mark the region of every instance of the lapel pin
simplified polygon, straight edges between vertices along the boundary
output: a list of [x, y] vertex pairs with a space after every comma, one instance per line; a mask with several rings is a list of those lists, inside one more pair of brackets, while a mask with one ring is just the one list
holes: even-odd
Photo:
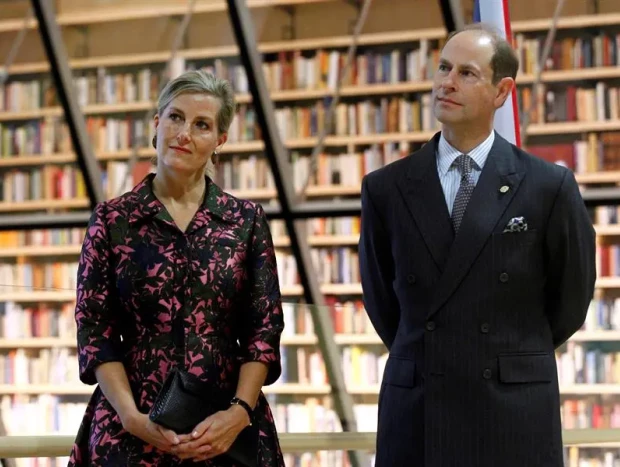
[[509, 191], [509, 187], [505, 185], [501, 187], [500, 190], [501, 193], [507, 193], [505, 192]]

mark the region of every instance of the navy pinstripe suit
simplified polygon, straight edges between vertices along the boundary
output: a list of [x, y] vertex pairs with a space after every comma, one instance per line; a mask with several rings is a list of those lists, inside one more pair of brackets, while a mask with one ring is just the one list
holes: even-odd
[[[359, 252], [365, 306], [373, 325], [390, 352], [380, 392], [376, 467], [561, 467], [563, 463], [558, 381], [554, 350], [582, 326], [595, 284], [595, 233], [571, 171], [529, 155], [497, 135], [455, 238], [436, 168], [437, 133], [422, 149], [365, 177], [362, 184], [362, 225]], [[523, 216], [529, 230], [515, 233], [502, 233], [511, 218]]]

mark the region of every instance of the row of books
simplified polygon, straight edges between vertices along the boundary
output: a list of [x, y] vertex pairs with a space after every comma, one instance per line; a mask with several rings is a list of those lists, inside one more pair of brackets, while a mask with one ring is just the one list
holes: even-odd
[[[38, 338], [55, 337], [59, 338], [76, 339], [75, 305], [71, 303], [49, 304], [42, 302], [27, 307], [11, 301], [0, 301], [0, 337], [5, 339]], [[0, 287], [0, 294], [4, 288], [4, 287]]]
[[[311, 258], [320, 284], [360, 284], [360, 278], [358, 253], [348, 246], [328, 249], [324, 248], [311, 248]], [[276, 256], [279, 281], [281, 287], [288, 287], [298, 285], [300, 282], [297, 264], [294, 255], [289, 252], [281, 250], [276, 250]]]
[[563, 429], [593, 429], [620, 428], [620, 401], [616, 395], [612, 396], [592, 396], [577, 399], [567, 398], [562, 398], [560, 409]]
[[556, 360], [558, 372], [558, 377], [560, 385], [586, 384], [620, 384], [620, 352], [616, 350], [608, 350], [585, 345], [575, 342], [568, 342], [566, 348], [566, 352], [556, 352]]
[[532, 108], [530, 123], [549, 123], [573, 121], [589, 122], [598, 121], [614, 121], [620, 119], [620, 109], [619, 88], [602, 81], [591, 84], [595, 87], [579, 87], [571, 85], [559, 87], [557, 85], [543, 84], [539, 92], [539, 99], [534, 103], [531, 88], [526, 88], [518, 90], [518, 96], [520, 100], [520, 107], [522, 114]]
[[[319, 349], [311, 349], [304, 347], [285, 347], [281, 350], [282, 368], [282, 374], [276, 385], [291, 383], [298, 383], [303, 385], [318, 386], [329, 384], [324, 359]], [[343, 346], [341, 357], [341, 362], [345, 381], [352, 386], [364, 386], [380, 384], [388, 355], [385, 349], [375, 352], [363, 346]]]
[[596, 246], [596, 256], [597, 276], [601, 277], [620, 276], [620, 245], [614, 244], [600, 244]]
[[26, 169], [17, 169], [4, 172], [0, 177], [0, 202], [21, 202], [29, 200], [50, 200], [61, 199], [66, 200], [87, 198], [86, 185], [81, 171], [77, 165], [50, 165], [39, 167], [34, 167]]
[[[349, 74], [344, 79], [344, 85], [361, 85], [381, 83], [398, 83], [432, 79], [437, 63], [437, 58], [442, 41], [423, 39], [413, 47], [409, 44], [403, 44], [390, 50], [361, 50], [355, 58]], [[270, 60], [268, 55], [263, 63], [263, 71], [269, 91], [292, 90], [334, 89], [345, 63], [346, 51], [335, 49], [319, 49], [312, 51], [294, 51], [271, 54], [276, 60]], [[160, 64], [152, 67], [137, 67], [130, 71], [118, 71], [101, 66], [94, 69], [75, 72], [74, 83], [78, 101], [81, 105], [98, 104], [111, 104], [155, 100], [164, 68]], [[598, 35], [559, 38], [554, 41], [545, 69], [572, 69], [620, 65], [619, 47], [620, 35], [601, 31]], [[13, 79], [0, 88], [0, 111], [22, 111], [57, 105], [57, 97], [49, 78], [30, 80]], [[236, 92], [245, 93], [249, 91], [245, 69], [238, 62], [219, 58], [204, 60], [185, 60], [177, 57], [175, 66], [190, 69], [201, 68], [230, 81]], [[522, 33], [515, 36], [516, 52], [520, 59], [520, 72], [533, 73], [536, 69], [542, 51], [543, 37], [529, 38]]]
[[77, 278], [78, 262], [74, 261], [68, 262], [52, 261], [54, 262], [19, 262], [15, 264], [0, 263], [0, 294], [15, 291], [50, 290], [56, 290], [75, 291]]
[[74, 349], [63, 347], [52, 347], [41, 349], [28, 349], [20, 348], [11, 350], [6, 353], [0, 353], [0, 382], [4, 384], [27, 385], [60, 385], [71, 384], [76, 385], [80, 384], [78, 372], [78, 358]]
[[[356, 235], [360, 233], [360, 217], [352, 217], [344, 216], [342, 217], [316, 218], [307, 219], [305, 224], [307, 235], [325, 236], [348, 235]], [[270, 220], [270, 228], [274, 239], [285, 237], [287, 233], [284, 225], [284, 221], [276, 219]]]
[[[10, 301], [1, 301], [0, 306], [0, 338], [8, 339], [57, 337], [71, 339], [75, 338], [74, 303], [49, 304], [43, 303], [27, 306]], [[327, 314], [330, 318], [336, 334], [374, 335], [375, 331], [364, 308], [363, 301], [359, 299], [341, 301], [335, 296], [326, 297], [326, 306], [317, 312]], [[620, 331], [620, 298], [592, 299], [582, 331]], [[284, 319], [287, 324], [283, 332], [283, 336], [310, 336], [315, 334], [311, 311], [315, 307], [303, 303], [283, 302]]]
[[[54, 117], [45, 117], [39, 120], [27, 121], [19, 123], [6, 123], [0, 122], [0, 157], [4, 158], [13, 156], [43, 154], [64, 153], [71, 152], [72, 148], [69, 130], [64, 120]], [[94, 144], [97, 135], [90, 130], [91, 144]]]
[[591, 216], [594, 224], [603, 226], [604, 225], [613, 225], [620, 224], [620, 205], [599, 205], [590, 208]]
[[591, 300], [583, 327], [584, 330], [591, 331], [603, 331], [607, 330], [612, 331], [616, 331], [620, 330], [620, 299], [607, 297], [603, 298], [596, 298], [596, 297]]
[[565, 447], [565, 467], [620, 467], [620, 449], [608, 448], [582, 448], [575, 446]]
[[[544, 66], [544, 70], [566, 70], [599, 67], [620, 66], [620, 33], [605, 30], [580, 34], [576, 30], [574, 36], [555, 38], [551, 45], [549, 56]], [[533, 38], [520, 33], [515, 35], [515, 47], [519, 57], [520, 71], [533, 75], [538, 68], [538, 64], [547, 38], [543, 34]]]
[[31, 246], [40, 246], [81, 245], [85, 232], [85, 228], [55, 228], [51, 229], [38, 229], [16, 230], [4, 230], [0, 231], [0, 248], [9, 248]]
[[[326, 303], [325, 308], [319, 309], [318, 312], [327, 314], [330, 318], [336, 334], [374, 335], [375, 331], [364, 308], [363, 301], [359, 299], [355, 300], [340, 301], [337, 296], [325, 297]], [[315, 335], [314, 326], [311, 313], [314, 306], [301, 303], [293, 303], [287, 302], [283, 304], [283, 314], [285, 323], [287, 323], [283, 332], [283, 336], [304, 336]]]

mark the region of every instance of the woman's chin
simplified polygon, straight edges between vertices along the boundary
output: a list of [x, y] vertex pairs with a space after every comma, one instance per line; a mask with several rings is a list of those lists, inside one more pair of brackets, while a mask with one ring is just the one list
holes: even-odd
[[174, 172], [184, 173], [188, 174], [193, 173], [201, 169], [201, 167], [194, 164], [189, 163], [189, 161], [183, 160], [177, 157], [165, 157], [163, 163], [167, 170], [176, 171]]

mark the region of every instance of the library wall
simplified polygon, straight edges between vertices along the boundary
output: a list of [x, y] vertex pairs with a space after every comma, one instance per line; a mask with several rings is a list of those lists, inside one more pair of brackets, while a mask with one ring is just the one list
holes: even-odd
[[[538, 100], [534, 99], [531, 85], [546, 33], [555, 2], [510, 1], [517, 50], [522, 60], [517, 92], [522, 119], [526, 110], [532, 108], [526, 146], [538, 156], [571, 167], [585, 193], [596, 188], [616, 188], [620, 181], [620, 2], [567, 0], [561, 17], [574, 19], [560, 27], [545, 70]], [[361, 177], [419, 148], [439, 127], [430, 110], [431, 81], [444, 33], [438, 2], [423, 0], [374, 0], [351, 75], [345, 77], [341, 101], [307, 193], [309, 198], [334, 201], [359, 197]], [[73, 315], [75, 273], [83, 230], [0, 232], [0, 415], [11, 434], [53, 433], [74, 434], [92, 388], [78, 383]], [[101, 167], [107, 198], [128, 190], [145, 175], [156, 152], [147, 144], [139, 150], [139, 162], [130, 173], [127, 166], [135, 139], [152, 136], [152, 106], [178, 21], [165, 18], [99, 22], [98, 11], [147, 5], [154, 9], [169, 5], [169, 0], [56, 0], [59, 15], [80, 12], [92, 15], [92, 24], [62, 27], [65, 44], [72, 61], [77, 96], [85, 115], [90, 140]], [[68, 211], [89, 206], [37, 33], [29, 32], [0, 96], [0, 215]], [[281, 135], [290, 151], [295, 188], [300, 189], [310, 172], [309, 159], [348, 46], [341, 38], [349, 33], [356, 12], [349, 2], [336, 0], [295, 2], [293, 17], [280, 7], [252, 9], [259, 46], [266, 49], [264, 70]], [[557, 354], [564, 428], [620, 428], [620, 224], [617, 206], [602, 206], [590, 210], [597, 234], [597, 291], [584, 326]], [[315, 218], [305, 224], [314, 264], [336, 334], [348, 391], [353, 395], [360, 431], [375, 431], [377, 397], [387, 353], [367, 319], [362, 303], [357, 251], [359, 217]], [[276, 385], [266, 388], [281, 432], [340, 431], [308, 306], [302, 303], [298, 271], [282, 221], [271, 221], [287, 325], [282, 343], [284, 373]], [[215, 179], [228, 192], [269, 205], [276, 196], [245, 78], [233, 48], [233, 34], [225, 12], [195, 15], [177, 65], [181, 68], [204, 68], [232, 81], [240, 104]], [[620, 446], [568, 447], [566, 467], [615, 467], [620, 461]], [[3, 3], [0, 12], [0, 57], [4, 57], [16, 32], [9, 27], [27, 1]], [[321, 452], [289, 456], [286, 465], [347, 467], [346, 454]], [[54, 464], [24, 460], [19, 466]], [[295, 37], [284, 36], [292, 19]], [[473, 0], [463, 1], [468, 16]]]

